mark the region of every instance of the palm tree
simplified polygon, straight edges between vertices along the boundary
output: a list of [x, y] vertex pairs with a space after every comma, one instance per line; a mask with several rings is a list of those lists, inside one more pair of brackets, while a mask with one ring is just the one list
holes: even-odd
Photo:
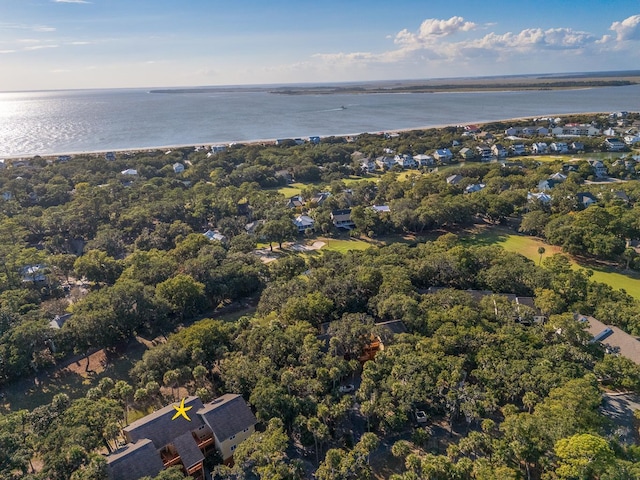
[[537, 251], [540, 256], [539, 262], [539, 266], [541, 263], [542, 257], [546, 250], [545, 251], [545, 247], [541, 246], [539, 246]]

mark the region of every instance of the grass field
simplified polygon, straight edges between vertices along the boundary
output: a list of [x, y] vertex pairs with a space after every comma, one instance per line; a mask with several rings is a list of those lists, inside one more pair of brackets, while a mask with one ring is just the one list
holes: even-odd
[[345, 253], [351, 250], [364, 250], [375, 245], [373, 243], [369, 243], [365, 241], [357, 239], [339, 239], [327, 238], [323, 237], [318, 239], [319, 240], [325, 242], [326, 245], [322, 247], [322, 250], [336, 251], [341, 253]]
[[[560, 247], [546, 244], [538, 238], [514, 234], [508, 230], [499, 228], [492, 228], [480, 233], [466, 237], [466, 242], [473, 244], [484, 245], [496, 244], [502, 246], [505, 250], [519, 253], [538, 264], [540, 257], [538, 250], [539, 246], [545, 248], [544, 258], [553, 254], [562, 252]], [[582, 264], [572, 258], [571, 261], [575, 268], [581, 267], [593, 271], [592, 280], [606, 284], [616, 289], [624, 289], [627, 293], [635, 298], [640, 299], [640, 276], [622, 273], [612, 268], [599, 267]]]
[[[314, 186], [318, 187], [329, 188], [328, 184], [324, 182], [309, 182], [305, 183], [301, 182], [295, 182], [276, 189], [275, 190], [283, 195], [287, 198], [300, 194], [302, 190], [308, 187]], [[378, 182], [380, 178], [376, 176], [369, 177], [352, 176], [340, 180], [347, 186], [359, 181], [366, 180], [374, 182]]]

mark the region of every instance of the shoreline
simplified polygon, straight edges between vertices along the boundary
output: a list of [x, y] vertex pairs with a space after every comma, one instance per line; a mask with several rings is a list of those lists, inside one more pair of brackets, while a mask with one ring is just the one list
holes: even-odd
[[[28, 160], [37, 157], [47, 159], [65, 155], [76, 156], [105, 154], [109, 152], [120, 153], [139, 153], [157, 150], [167, 150], [187, 148], [204, 147], [214, 145], [226, 145], [234, 144], [250, 145], [275, 143], [278, 138], [265, 138], [267, 139], [235, 140], [164, 145], [145, 147], [120, 148], [80, 151], [67, 151], [51, 153], [40, 153], [0, 156], [0, 161], [9, 160]], [[407, 128], [382, 130], [370, 132], [361, 132], [320, 136], [320, 138], [337, 137], [346, 138], [366, 134], [377, 135], [385, 133], [400, 133], [420, 130], [439, 129], [461, 125], [474, 125], [481, 126], [491, 123], [524, 121], [542, 117], [558, 117], [578, 115], [603, 115], [609, 112], [568, 112], [564, 113], [552, 113], [545, 115], [536, 115], [493, 120], [470, 121], [456, 124], [444, 124], [420, 126]], [[292, 139], [297, 137], [278, 137], [281, 138]]]

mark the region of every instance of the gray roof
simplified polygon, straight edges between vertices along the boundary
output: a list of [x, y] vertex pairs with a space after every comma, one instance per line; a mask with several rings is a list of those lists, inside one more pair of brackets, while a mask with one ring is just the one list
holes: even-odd
[[204, 457], [195, 440], [192, 433], [188, 432], [172, 440], [173, 444], [181, 458], [183, 464], [187, 470], [204, 460]]
[[124, 448], [113, 453], [107, 457], [108, 474], [110, 480], [135, 480], [147, 476], [154, 477], [165, 468], [156, 449], [152, 442], [146, 438], [133, 444], [129, 444]]
[[640, 364], [640, 341], [635, 337], [614, 326], [609, 326], [590, 316], [578, 316], [578, 320], [588, 322], [588, 332], [593, 336], [595, 341], [598, 341], [612, 351], [631, 360], [637, 364]]
[[251, 410], [241, 395], [235, 394], [226, 394], [207, 404], [197, 412], [209, 426], [219, 441], [223, 441], [240, 432], [255, 425], [257, 421]]
[[146, 438], [150, 439], [154, 444], [157, 450], [172, 442], [177, 437], [185, 433], [190, 432], [203, 424], [202, 419], [195, 413], [203, 408], [203, 403], [198, 397], [190, 396], [185, 399], [185, 407], [189, 406], [194, 407], [186, 413], [192, 421], [188, 421], [181, 416], [172, 421], [172, 418], [176, 412], [173, 405], [178, 406], [180, 402], [176, 402], [165, 407], [132, 423], [123, 429], [126, 437], [129, 442], [134, 442]]

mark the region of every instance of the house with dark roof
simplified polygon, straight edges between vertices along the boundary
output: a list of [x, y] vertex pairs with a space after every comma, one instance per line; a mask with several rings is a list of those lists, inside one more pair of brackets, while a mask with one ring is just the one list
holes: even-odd
[[204, 479], [204, 459], [216, 449], [226, 463], [230, 462], [237, 445], [254, 432], [257, 421], [251, 410], [240, 395], [226, 394], [205, 405], [198, 397], [190, 396], [184, 399], [184, 405], [189, 411], [189, 421], [181, 416], [175, 417], [177, 403], [169, 405], [132, 423], [122, 430], [127, 443], [126, 447], [113, 453], [106, 458], [110, 480], [136, 480], [147, 475], [154, 476], [163, 469], [176, 465], [181, 466], [184, 473], [198, 480]]
[[204, 406], [197, 414], [211, 430], [215, 439], [215, 445], [226, 464], [231, 459], [237, 446], [254, 432], [257, 421], [255, 417], [240, 394], [225, 394]]
[[164, 469], [165, 467], [152, 441], [148, 439], [144, 439], [133, 443], [131, 443], [111, 454], [107, 458], [107, 467], [110, 480], [127, 480], [138, 479], [147, 476], [154, 477]]
[[576, 198], [578, 203], [581, 207], [586, 208], [593, 204], [597, 202], [597, 200], [594, 195], [588, 192], [580, 192], [576, 194]]

